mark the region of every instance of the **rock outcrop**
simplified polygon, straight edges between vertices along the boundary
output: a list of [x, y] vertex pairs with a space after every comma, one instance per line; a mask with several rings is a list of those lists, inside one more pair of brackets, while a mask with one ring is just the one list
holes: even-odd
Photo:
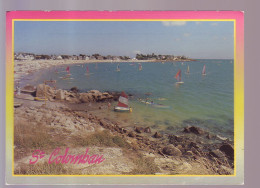
[[47, 85], [43, 84], [39, 84], [36, 89], [36, 97], [45, 97], [46, 94], [46, 98], [51, 99], [49, 98], [53, 99], [55, 96], [55, 92], [54, 88], [51, 87]]
[[198, 127], [192, 126], [187, 126], [189, 127], [185, 127], [184, 130], [185, 133], [193, 133], [198, 135], [202, 135], [206, 132], [204, 130]]
[[168, 146], [164, 147], [162, 151], [163, 151], [164, 154], [171, 156], [181, 156], [182, 154], [182, 153], [178, 148], [171, 144]]
[[221, 151], [226, 154], [227, 157], [232, 160], [234, 159], [234, 150], [233, 146], [229, 145], [231, 144], [226, 143], [222, 145], [221, 145], [219, 149]]

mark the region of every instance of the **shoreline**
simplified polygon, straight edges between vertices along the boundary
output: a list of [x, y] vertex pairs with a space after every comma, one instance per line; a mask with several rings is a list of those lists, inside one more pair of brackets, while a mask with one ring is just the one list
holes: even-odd
[[[39, 123], [48, 130], [41, 136], [53, 135], [48, 139], [36, 141], [41, 142], [56, 140], [55, 144], [61, 144], [64, 135], [67, 141], [61, 148], [69, 147], [73, 148], [76, 153], [80, 151], [85, 147], [91, 147], [91, 150], [96, 151], [101, 147], [105, 157], [110, 155], [107, 150], [115, 153], [102, 164], [115, 170], [107, 169], [103, 172], [98, 171], [99, 167], [88, 167], [93, 174], [117, 174], [118, 172], [115, 168], [110, 166], [112, 162], [115, 166], [122, 165], [127, 161], [129, 165], [120, 170], [120, 174], [148, 174], [185, 174], [189, 173], [196, 174], [233, 174], [232, 169], [233, 161], [231, 152], [233, 147], [231, 141], [223, 141], [215, 135], [198, 127], [190, 126], [181, 131], [181, 134], [176, 135], [170, 134], [171, 135], [162, 134], [149, 127], [132, 126], [132, 128], [125, 128], [120, 125], [124, 122], [112, 120], [108, 117], [96, 115], [95, 111], [108, 110], [107, 102], [118, 98], [117, 94], [114, 95], [101, 93], [95, 90], [83, 94], [70, 91], [64, 91], [60, 90], [55, 94], [51, 92], [51, 87], [47, 91], [49, 100], [45, 106], [43, 101], [33, 101], [34, 98], [27, 94], [27, 100], [14, 98], [16, 102], [24, 103], [21, 107], [15, 108], [15, 127], [22, 126], [18, 124], [24, 121], [30, 123], [24, 126], [33, 128]], [[26, 161], [30, 155], [31, 148], [25, 153], [19, 153], [22, 151], [26, 151], [26, 149], [16, 144], [15, 147], [16, 158], [15, 162], [16, 166], [16, 170], [20, 168], [28, 168]], [[149, 168], [145, 167], [145, 171], [138, 172], [138, 165], [153, 165]], [[42, 143], [42, 150], [49, 151], [56, 148], [51, 148], [47, 145]], [[138, 157], [141, 157], [143, 164], [134, 164]], [[217, 144], [208, 144], [213, 140], [219, 140]], [[117, 155], [120, 155], [116, 162], [114, 160]], [[145, 164], [146, 159], [150, 161], [149, 164]], [[69, 166], [75, 170], [76, 166]], [[186, 168], [182, 169], [185, 163]], [[19, 136], [24, 136], [22, 132]], [[87, 140], [87, 138], [92, 138], [92, 140]], [[38, 85], [37, 89], [41, 88]], [[18, 164], [23, 164], [23, 167]], [[78, 173], [74, 171], [71, 173]]]
[[[155, 60], [130, 60], [126, 61], [112, 60], [26, 60], [24, 61], [14, 61], [14, 80], [15, 82], [19, 81], [22, 77], [34, 72], [49, 68], [56, 66], [69, 65], [71, 65], [76, 64], [74, 65], [85, 64], [104, 63], [144, 63], [149, 62], [153, 63], [170, 62], [178, 62], [181, 60], [173, 60], [169, 61], [161, 60], [163, 61]], [[186, 62], [194, 61], [196, 60], [183, 60], [181, 61]]]

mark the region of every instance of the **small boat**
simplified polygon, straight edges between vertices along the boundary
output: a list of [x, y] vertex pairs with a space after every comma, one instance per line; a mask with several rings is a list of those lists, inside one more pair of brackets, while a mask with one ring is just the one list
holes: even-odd
[[187, 68], [186, 74], [189, 74], [190, 73], [189, 66], [189, 64]]
[[116, 71], [119, 72], [120, 72], [119, 64], [118, 63]]
[[177, 80], [176, 84], [183, 84], [184, 83], [181, 79], [181, 70], [179, 69], [176, 75], [175, 76], [175, 77]]
[[121, 94], [119, 98], [117, 106], [114, 107], [114, 111], [119, 112], [132, 112], [132, 108], [128, 106], [128, 97], [125, 93], [124, 91], [122, 92], [121, 93]]
[[142, 69], [142, 65], [140, 63], [139, 65], [139, 71], [143, 70]]
[[206, 66], [205, 65], [203, 66], [202, 75], [205, 76], [206, 74]]

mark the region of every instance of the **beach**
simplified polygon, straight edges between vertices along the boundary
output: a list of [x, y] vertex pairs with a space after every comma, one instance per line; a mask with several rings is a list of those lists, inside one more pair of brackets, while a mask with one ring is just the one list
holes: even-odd
[[[64, 174], [117, 175], [115, 174], [128, 175], [150, 174], [155, 175], [195, 175], [199, 174], [204, 175], [229, 175], [234, 173], [234, 152], [233, 141], [215, 133], [197, 126], [197, 122], [189, 121], [185, 127], [176, 127], [175, 132], [167, 131], [169, 132], [161, 131], [156, 127], [144, 122], [134, 123], [127, 118], [128, 114], [112, 114], [113, 106], [117, 101], [120, 95], [119, 91], [100, 91], [95, 89], [83, 91], [76, 88], [65, 89], [59, 88], [57, 89], [50, 86], [46, 87], [42, 84], [28, 86], [22, 91], [31, 90], [31, 94], [22, 92], [20, 95], [15, 95], [15, 104], [21, 104], [15, 108], [14, 115], [14, 145], [15, 174]], [[84, 163], [78, 164], [69, 163], [65, 164], [49, 164], [48, 161], [52, 152], [57, 148], [61, 148], [61, 153], [65, 153], [66, 148], [70, 148], [69, 152], [76, 155], [85, 154], [87, 147], [90, 155], [98, 154], [103, 156], [105, 160], [98, 164], [88, 164]], [[83, 61], [49, 61], [15, 62], [15, 78], [20, 79], [19, 75], [23, 76], [28, 73], [64, 65], [94, 63], [98, 62], [81, 60]], [[32, 154], [37, 149], [44, 151], [46, 156], [33, 165], [29, 165], [29, 160], [33, 159]], [[43, 99], [36, 101], [35, 97]]]
[[[67, 59], [63, 60], [30, 60], [18, 61], [14, 61], [14, 75], [15, 81], [19, 81], [21, 77], [42, 69], [47, 69], [52, 67], [65, 65], [80, 64], [109, 63], [122, 63], [122, 61], [120, 60], [70, 60]], [[154, 61], [148, 60], [129, 60], [123, 62], [133, 62], [137, 63], [150, 62], [163, 62], [165, 61], [152, 60]], [[187, 61], [192, 61], [190, 60], [184, 60]]]

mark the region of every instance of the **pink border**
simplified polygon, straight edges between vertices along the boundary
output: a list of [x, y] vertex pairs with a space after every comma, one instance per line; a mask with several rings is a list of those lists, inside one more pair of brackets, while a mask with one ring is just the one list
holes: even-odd
[[237, 11], [111, 11], [55, 11], [13, 11], [7, 13], [9, 18], [22, 19], [237, 19], [242, 16], [243, 16], [243, 12]]
[[[55, 19], [66, 20], [92, 19], [109, 20], [165, 20], [169, 19], [180, 20], [189, 20], [193, 21], [200, 20], [206, 21], [235, 20], [236, 26], [236, 33], [235, 44], [236, 52], [235, 56], [236, 60], [236, 81], [235, 90], [240, 92], [235, 94], [235, 99], [238, 103], [236, 108], [237, 112], [237, 117], [241, 133], [236, 137], [241, 145], [240, 147], [243, 147], [243, 139], [241, 139], [243, 135], [243, 115], [244, 111], [243, 107], [244, 103], [240, 100], [244, 95], [244, 76], [243, 78], [244, 64], [244, 13], [240, 11], [112, 11], [114, 12], [108, 11], [12, 11], [6, 13], [6, 85], [6, 91], [7, 97], [6, 104], [12, 104], [13, 96], [8, 94], [13, 93], [13, 81], [12, 77], [13, 73], [12, 65], [13, 55], [12, 49], [13, 45], [12, 34], [12, 24], [14, 19], [25, 19], [29, 21], [32, 20], [44, 20], [49, 19], [50, 21]], [[6, 109], [9, 113], [6, 118], [6, 135], [12, 135], [12, 131], [11, 127], [13, 124], [12, 113], [11, 106], [7, 105]], [[12, 137], [7, 137], [7, 154], [10, 154], [10, 150], [11, 146], [9, 148], [8, 144], [11, 145]], [[236, 151], [240, 153], [240, 150]]]

